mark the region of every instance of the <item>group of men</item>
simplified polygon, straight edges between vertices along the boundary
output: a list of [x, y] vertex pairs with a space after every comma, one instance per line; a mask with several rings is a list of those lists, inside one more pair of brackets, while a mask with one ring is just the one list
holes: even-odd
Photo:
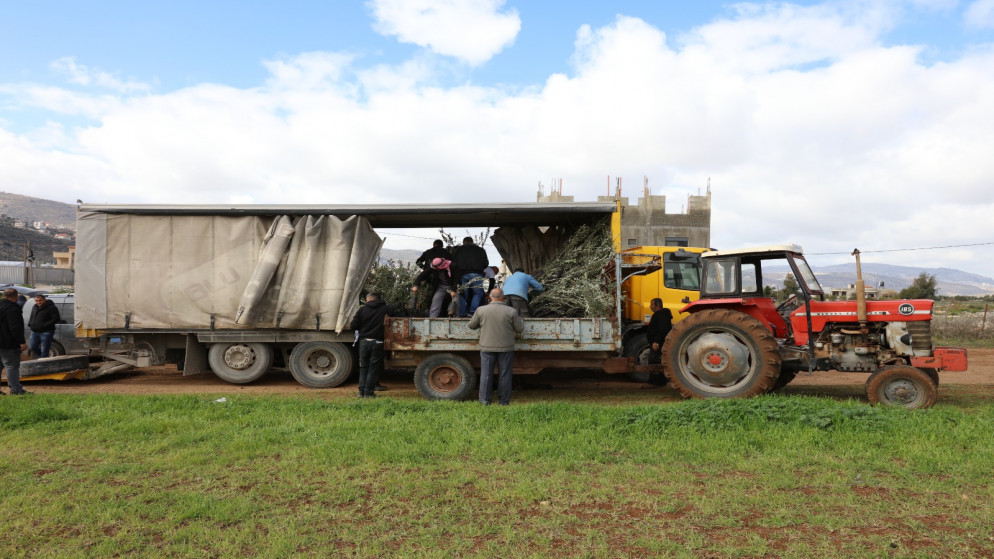
[[[429, 311], [429, 317], [441, 317], [446, 296], [451, 297], [451, 302], [449, 316], [462, 317], [470, 317], [484, 301], [485, 294], [494, 287], [496, 268], [491, 266], [485, 249], [475, 243], [472, 237], [465, 237], [461, 245], [455, 248], [451, 253], [445, 248], [441, 240], [434, 241], [432, 248], [427, 250], [415, 262], [423, 270], [415, 279], [411, 290], [416, 294], [420, 286], [427, 283], [434, 286]], [[460, 286], [463, 292], [459, 295]]]
[[[523, 331], [524, 325], [522, 318], [530, 315], [528, 303], [529, 293], [543, 291], [543, 285], [519, 267], [503, 281], [503, 288], [496, 286], [497, 267], [490, 266], [486, 250], [475, 243], [472, 237], [465, 237], [462, 244], [450, 253], [439, 239], [415, 261], [423, 270], [415, 279], [412, 291], [416, 297], [419, 287], [424, 284], [434, 285], [428, 317], [441, 317], [446, 295], [452, 298], [449, 316], [470, 317], [468, 328], [480, 331], [480, 353], [481, 367], [479, 401], [486, 406], [493, 403], [493, 375], [495, 366], [498, 372], [497, 393], [498, 405], [510, 404], [515, 335]], [[354, 316], [351, 326], [356, 333], [360, 360], [359, 398], [375, 397], [374, 388], [383, 369], [384, 353], [383, 344], [384, 332], [383, 323], [386, 316], [398, 316], [398, 312], [384, 303], [379, 292], [367, 294], [365, 305]], [[464, 290], [461, 298], [458, 292], [460, 286]]]
[[30, 343], [25, 343], [22, 309], [18, 303], [18, 291], [13, 288], [8, 288], [3, 291], [3, 297], [0, 301], [0, 362], [6, 373], [7, 385], [12, 395], [25, 395], [30, 393], [24, 390], [20, 382], [20, 369], [21, 353], [29, 350], [32, 355], [39, 357], [48, 357], [56, 326], [61, 319], [57, 306], [43, 295], [39, 294], [34, 297], [35, 304], [31, 311], [28, 325], [31, 332]]

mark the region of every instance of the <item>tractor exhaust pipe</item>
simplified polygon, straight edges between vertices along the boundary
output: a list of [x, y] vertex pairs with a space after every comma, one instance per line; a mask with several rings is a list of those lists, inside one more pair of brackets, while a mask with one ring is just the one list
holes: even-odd
[[856, 281], [855, 285], [857, 309], [857, 318], [861, 329], [866, 331], [867, 315], [865, 284], [861, 274], [860, 252], [857, 248], [851, 254], [855, 256], [856, 262]]

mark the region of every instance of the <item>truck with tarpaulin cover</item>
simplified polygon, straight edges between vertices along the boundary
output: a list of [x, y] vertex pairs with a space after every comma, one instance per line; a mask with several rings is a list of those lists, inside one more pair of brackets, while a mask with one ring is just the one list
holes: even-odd
[[[613, 260], [604, 263], [606, 283], [616, 303], [607, 316], [529, 318], [517, 344], [516, 375], [552, 368], [594, 368], [641, 377], [662, 367], [649, 364], [644, 332], [650, 298], [660, 296], [678, 321], [682, 305], [698, 297], [699, 248], [643, 247], [620, 250], [621, 206], [613, 202], [590, 203], [406, 205], [136, 205], [80, 204], [77, 218], [76, 328], [93, 352], [109, 360], [102, 371], [175, 363], [184, 375], [212, 371], [227, 382], [252, 383], [274, 367], [286, 367], [300, 384], [315, 388], [339, 386], [356, 368], [352, 333], [347, 328], [384, 241], [377, 231], [399, 228], [494, 227], [494, 245], [509, 266], [539, 264], [579, 227], [596, 223], [608, 230], [616, 250]], [[479, 365], [469, 348], [477, 333], [468, 331], [467, 320], [407, 317], [388, 321], [387, 368], [414, 368], [417, 387], [428, 398], [462, 399], [471, 393], [479, 375], [469, 369]]]

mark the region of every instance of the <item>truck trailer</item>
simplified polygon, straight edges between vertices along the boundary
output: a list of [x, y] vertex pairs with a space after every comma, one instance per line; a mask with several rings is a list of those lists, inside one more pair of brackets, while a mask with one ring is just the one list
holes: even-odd
[[[536, 244], [507, 241], [540, 236], [546, 253], [578, 227], [596, 224], [609, 230], [615, 250], [614, 258], [604, 263], [606, 283], [616, 304], [608, 316], [529, 318], [516, 347], [516, 375], [558, 368], [597, 368], [610, 373], [626, 373], [641, 381], [651, 372], [662, 372], [662, 365], [650, 365], [644, 332], [651, 298], [659, 296], [678, 322], [683, 305], [698, 298], [701, 247], [621, 247], [620, 226], [623, 207], [613, 202], [588, 203], [322, 206], [318, 205], [79, 205], [77, 226], [76, 317], [77, 336], [85, 339], [92, 352], [109, 360], [103, 371], [173, 363], [186, 375], [210, 372], [231, 383], [249, 383], [276, 367], [286, 367], [298, 382], [313, 389], [342, 385], [357, 367], [352, 332], [346, 329], [384, 241], [377, 231], [397, 228], [496, 227], [495, 244], [510, 268], [522, 260], [534, 262]], [[460, 399], [470, 396], [477, 380], [478, 354], [474, 347], [477, 334], [466, 329], [468, 319], [407, 317], [388, 320], [386, 367], [414, 369], [417, 388], [429, 399]]]

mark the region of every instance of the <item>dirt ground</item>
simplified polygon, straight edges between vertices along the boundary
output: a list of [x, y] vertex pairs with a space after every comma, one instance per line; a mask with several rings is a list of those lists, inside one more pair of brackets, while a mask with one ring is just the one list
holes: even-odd
[[[287, 371], [274, 371], [259, 381], [246, 385], [230, 384], [211, 374], [184, 376], [172, 365], [134, 370], [87, 381], [79, 380], [53, 381], [24, 379], [26, 388], [36, 393], [86, 394], [91, 393], [132, 394], [291, 394], [331, 397], [352, 396], [356, 390], [355, 376], [342, 386], [330, 389], [310, 389], [298, 384]], [[515, 376], [517, 389], [541, 389], [540, 399], [569, 398], [571, 394], [597, 394], [608, 399], [626, 399], [636, 394], [646, 394], [649, 385], [629, 381], [625, 375], [611, 375], [590, 371], [557, 371], [531, 375]], [[942, 385], [959, 385], [956, 390], [991, 394], [994, 390], [994, 349], [969, 349], [969, 371], [940, 373], [940, 402], [942, 398]], [[868, 376], [858, 373], [831, 372], [800, 373], [786, 391], [818, 395], [818, 387], [863, 387]], [[381, 381], [390, 389], [384, 396], [419, 398], [410, 371], [387, 371]], [[663, 399], [678, 399], [676, 392], [668, 387], [652, 390]]]

